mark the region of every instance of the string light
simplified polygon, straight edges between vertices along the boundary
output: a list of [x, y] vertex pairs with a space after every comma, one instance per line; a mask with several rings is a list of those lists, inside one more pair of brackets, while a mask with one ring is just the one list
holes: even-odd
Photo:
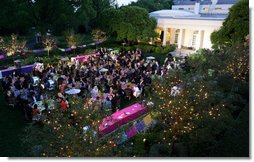
[[[176, 85], [181, 85], [182, 83], [186, 83], [186, 79], [178, 79], [182, 76], [176, 77], [169, 77], [164, 79], [166, 83], [153, 85], [152, 89], [155, 95], [149, 99], [154, 100], [155, 96], [158, 103], [152, 111], [158, 112], [158, 118], [164, 123], [166, 127], [163, 131], [163, 135], [159, 138], [162, 138], [164, 143], [171, 145], [172, 139], [176, 140], [178, 136], [184, 134], [189, 133], [198, 127], [195, 122], [195, 121], [206, 118], [212, 119], [214, 120], [221, 116], [221, 108], [225, 108], [225, 104], [215, 105], [217, 106], [211, 106], [209, 99], [213, 97], [214, 94], [211, 92], [211, 88], [207, 87], [204, 81], [197, 80], [193, 83], [181, 89], [180, 93], [178, 95], [174, 96], [169, 95], [172, 87]], [[94, 114], [88, 109], [92, 106], [91, 105], [87, 106], [83, 106], [82, 112], [73, 110], [71, 114], [72, 117], [79, 121], [73, 124], [69, 121], [64, 123], [61, 121], [61, 117], [57, 118], [51, 122], [44, 120], [49, 125], [54, 129], [54, 132], [59, 139], [59, 141], [64, 141], [68, 139], [68, 137], [63, 135], [66, 131], [66, 125], [75, 131], [76, 128], [79, 132], [83, 132], [82, 124], [91, 125], [93, 128], [98, 129], [98, 123], [100, 123], [100, 120], [98, 120], [98, 115], [95, 119], [91, 119]], [[111, 137], [105, 138], [105, 141], [100, 145], [96, 138], [92, 138], [90, 133], [79, 134], [75, 132], [75, 136], [80, 139], [91, 148], [87, 147], [86, 148], [87, 153], [91, 153], [96, 150], [96, 155], [100, 155], [104, 151], [117, 146], [114, 141], [111, 140], [115, 137]], [[247, 79], [241, 76], [246, 72], [236, 73], [234, 67], [237, 66], [243, 67], [248, 65], [244, 63], [244, 58], [240, 58], [241, 63], [229, 65], [226, 70], [220, 72], [230, 72], [236, 78]], [[69, 146], [61, 147], [61, 151], [62, 150], [66, 151], [66, 153], [61, 155], [69, 156], [73, 154], [71, 150], [73, 146]], [[72, 106], [79, 105], [82, 103], [82, 105], [88, 105], [87, 102], [79, 102], [75, 99], [72, 103]], [[143, 137], [143, 142], [147, 142], [147, 139]], [[74, 128], [74, 125], [78, 125], [79, 122], [79, 126]], [[117, 136], [118, 140], [121, 136]], [[133, 141], [130, 145], [134, 145]], [[45, 152], [42, 156], [46, 156]], [[50, 144], [51, 148], [54, 145]], [[80, 122], [84, 120], [86, 122]], [[86, 140], [84, 142], [84, 136]], [[208, 105], [203, 105], [206, 103]], [[206, 99], [206, 102], [203, 100]], [[121, 151], [118, 152], [121, 154]]]

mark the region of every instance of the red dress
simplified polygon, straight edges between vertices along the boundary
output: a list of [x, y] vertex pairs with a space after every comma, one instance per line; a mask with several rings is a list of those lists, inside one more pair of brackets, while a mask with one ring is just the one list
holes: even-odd
[[63, 111], [66, 111], [67, 110], [67, 106], [66, 102], [62, 100], [61, 103], [61, 107]]
[[40, 114], [40, 113], [39, 109], [33, 109], [33, 116], [35, 116], [39, 114]]

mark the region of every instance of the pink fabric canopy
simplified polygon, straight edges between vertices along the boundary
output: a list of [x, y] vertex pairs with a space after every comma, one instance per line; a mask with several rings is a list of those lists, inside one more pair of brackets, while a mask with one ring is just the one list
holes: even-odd
[[76, 59], [77, 60], [80, 62], [86, 62], [89, 57], [95, 57], [99, 54], [90, 54], [82, 56], [77, 56]]
[[108, 116], [104, 118], [102, 123], [99, 126], [99, 133], [100, 135], [104, 135], [109, 133], [115, 130], [119, 127], [132, 121], [138, 118], [147, 112], [147, 108], [146, 110], [141, 104], [137, 103], [116, 112], [110, 116]]

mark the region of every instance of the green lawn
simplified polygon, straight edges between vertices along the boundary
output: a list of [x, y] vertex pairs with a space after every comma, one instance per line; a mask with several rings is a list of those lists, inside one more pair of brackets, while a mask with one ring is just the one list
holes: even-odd
[[23, 156], [22, 153], [20, 137], [22, 130], [25, 126], [26, 125], [22, 117], [22, 115], [21, 110], [9, 108], [5, 103], [3, 96], [2, 90], [0, 87], [0, 127], [1, 125], [0, 132], [0, 156], [3, 157], [18, 157]]
[[[0, 156], [9, 157], [18, 157], [25, 156], [22, 154], [23, 152], [21, 145], [20, 136], [21, 136], [23, 131], [21, 131], [25, 128], [26, 124], [26, 123], [23, 118], [21, 110], [8, 107], [5, 102], [3, 96], [2, 88], [0, 84], [0, 123], [1, 127], [0, 132]], [[121, 103], [121, 109], [122, 109], [135, 103], [140, 101], [140, 99], [134, 99], [134, 97], [131, 101], [123, 100]], [[162, 63], [167, 55], [156, 54], [154, 53], [148, 53], [150, 54], [144, 53], [145, 57], [152, 56], [156, 57], [156, 59], [160, 59]]]

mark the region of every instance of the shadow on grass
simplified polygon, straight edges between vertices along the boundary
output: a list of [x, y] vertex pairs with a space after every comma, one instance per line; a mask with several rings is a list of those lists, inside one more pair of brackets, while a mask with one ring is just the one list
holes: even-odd
[[23, 118], [22, 117], [22, 113], [20, 109], [15, 109], [11, 108], [5, 103], [3, 95], [2, 87], [0, 84], [0, 156], [3, 157], [19, 157], [24, 156], [22, 151], [20, 137], [21, 134], [23, 129], [26, 125]]

